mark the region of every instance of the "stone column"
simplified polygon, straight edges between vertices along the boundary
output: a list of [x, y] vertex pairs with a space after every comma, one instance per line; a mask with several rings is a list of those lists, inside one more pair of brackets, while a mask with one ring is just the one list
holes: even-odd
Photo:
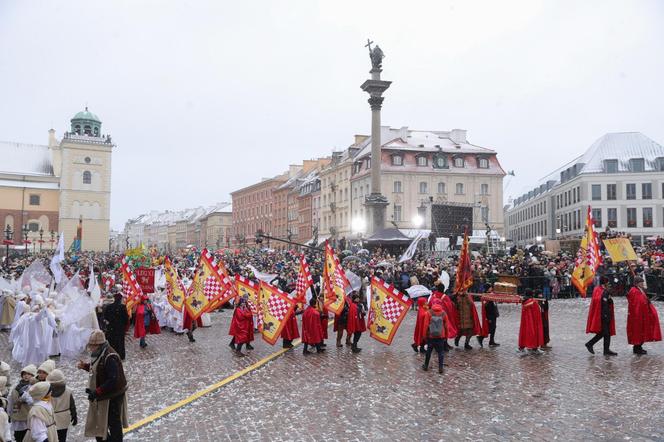
[[385, 211], [386, 207], [389, 203], [386, 197], [382, 195], [380, 170], [382, 161], [381, 158], [381, 111], [384, 98], [382, 95], [384, 91], [388, 89], [391, 83], [390, 81], [382, 81], [380, 78], [381, 69], [374, 67], [370, 72], [372, 76], [371, 80], [366, 80], [360, 87], [370, 95], [369, 102], [372, 113], [372, 118], [371, 135], [372, 139], [371, 158], [371, 194], [366, 197], [365, 204], [370, 210], [372, 214], [371, 233], [375, 233], [385, 227]]

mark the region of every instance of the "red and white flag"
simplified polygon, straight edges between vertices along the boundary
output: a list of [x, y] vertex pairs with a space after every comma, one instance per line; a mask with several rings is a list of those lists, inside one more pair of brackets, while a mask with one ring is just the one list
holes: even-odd
[[313, 279], [307, 262], [303, 253], [300, 258], [300, 264], [298, 276], [296, 283], [296, 299], [298, 303], [306, 303], [306, 298], [307, 291], [311, 288], [313, 284]]
[[143, 297], [143, 293], [141, 288], [137, 281], [133, 271], [126, 261], [125, 257], [123, 257], [121, 265], [122, 279], [122, 296], [128, 312], [131, 316], [133, 309], [133, 307], [139, 303]]

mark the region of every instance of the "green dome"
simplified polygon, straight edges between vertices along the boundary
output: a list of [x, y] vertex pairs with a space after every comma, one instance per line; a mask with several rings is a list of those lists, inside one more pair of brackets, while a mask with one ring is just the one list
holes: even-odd
[[88, 111], [87, 105], [85, 110], [77, 113], [71, 120], [71, 132], [75, 134], [99, 137], [101, 136], [101, 121], [98, 116]]
[[72, 122], [74, 120], [90, 120], [95, 121], [101, 123], [101, 121], [98, 116], [88, 111], [87, 106], [84, 111], [80, 111], [72, 118]]

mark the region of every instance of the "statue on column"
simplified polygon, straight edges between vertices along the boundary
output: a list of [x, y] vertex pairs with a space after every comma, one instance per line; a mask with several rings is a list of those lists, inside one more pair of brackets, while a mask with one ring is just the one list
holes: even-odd
[[372, 68], [377, 70], [381, 69], [382, 65], [382, 59], [386, 57], [383, 52], [377, 44], [372, 50], [371, 45], [373, 42], [368, 39], [368, 43], [364, 47], [368, 47], [369, 51], [370, 59], [372, 64]]

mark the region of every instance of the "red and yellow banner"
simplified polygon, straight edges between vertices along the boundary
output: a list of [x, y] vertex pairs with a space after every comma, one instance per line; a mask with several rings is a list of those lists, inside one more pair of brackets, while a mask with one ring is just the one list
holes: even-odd
[[370, 332], [370, 336], [380, 342], [390, 345], [396, 332], [407, 313], [412, 303], [410, 299], [398, 291], [397, 289], [374, 276], [371, 282], [371, 294], [372, 292], [368, 317], [368, 328]]
[[628, 238], [613, 238], [603, 240], [605, 246], [613, 262], [630, 261], [636, 261], [638, 258]]
[[473, 284], [473, 274], [471, 264], [469, 246], [469, 241], [467, 229], [464, 232], [464, 238], [460, 256], [455, 278], [454, 294], [465, 293]]
[[186, 291], [184, 285], [180, 279], [176, 268], [172, 264], [171, 260], [166, 256], [164, 263], [164, 272], [166, 280], [167, 298], [170, 305], [176, 310], [181, 311], [186, 297]]
[[[258, 298], [259, 294], [259, 288], [258, 284], [237, 274], [236, 273], [235, 278], [236, 290], [239, 298], [246, 296], [248, 305], [253, 314], [256, 315], [258, 314], [258, 306], [259, 302]], [[237, 302], [238, 298], [235, 298]]]
[[272, 345], [276, 343], [287, 320], [292, 313], [296, 305], [295, 300], [291, 299], [288, 295], [277, 288], [263, 281], [260, 281], [259, 292], [258, 328], [262, 335], [264, 341]]
[[132, 269], [129, 266], [126, 260], [126, 257], [123, 257], [121, 265], [122, 281], [122, 295], [129, 315], [131, 316], [134, 306], [141, 302], [141, 298], [144, 296], [140, 286], [137, 281]]
[[588, 205], [584, 234], [578, 251], [574, 269], [572, 273], [572, 282], [580, 293], [582, 297], [586, 297], [587, 287], [593, 283], [596, 271], [601, 262], [601, 257], [599, 247], [598, 237], [594, 229], [594, 221], [592, 215], [591, 207]]
[[326, 241], [325, 246], [325, 259], [323, 273], [323, 282], [324, 304], [328, 311], [335, 313], [335, 315], [339, 315], [344, 307], [346, 292], [346, 288], [350, 287], [348, 280], [332, 247]]
[[298, 303], [306, 303], [306, 293], [309, 288], [313, 285], [313, 281], [311, 273], [307, 262], [303, 253], [300, 257], [300, 264], [297, 281], [296, 282], [296, 297]]
[[213, 262], [219, 274], [223, 275], [224, 279], [229, 282], [226, 287], [227, 293], [223, 296], [212, 302], [208, 307], [208, 311], [212, 311], [220, 307], [227, 302], [232, 298], [236, 298], [238, 296], [235, 281], [234, 283], [234, 278], [230, 276], [227, 270], [223, 261], [220, 259]]
[[221, 305], [226, 302], [235, 295], [235, 290], [232, 283], [227, 276], [223, 275], [220, 269], [213, 261], [212, 255], [205, 248], [201, 254], [198, 266], [184, 304], [192, 320], [199, 319], [200, 315], [217, 305]]

